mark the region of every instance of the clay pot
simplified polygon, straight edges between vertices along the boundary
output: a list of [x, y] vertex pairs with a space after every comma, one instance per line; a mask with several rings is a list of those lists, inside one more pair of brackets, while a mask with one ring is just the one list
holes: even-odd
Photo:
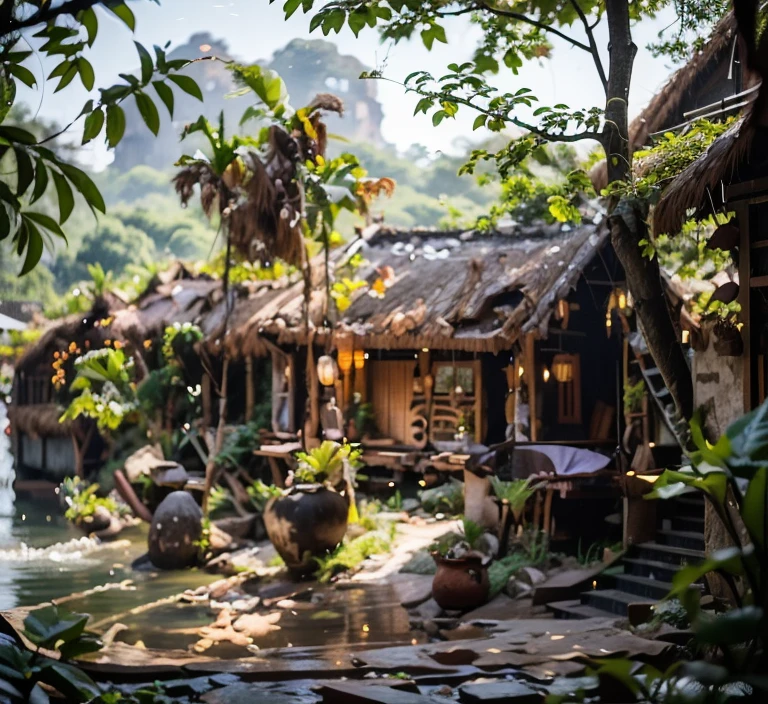
[[181, 569], [193, 566], [198, 562], [199, 552], [199, 544], [203, 530], [203, 513], [191, 495], [183, 491], [175, 491], [167, 496], [158, 507], [153, 517], [148, 538], [148, 551], [150, 560], [155, 567], [162, 569]]
[[268, 537], [292, 574], [297, 577], [304, 577], [312, 573], [317, 567], [315, 557], [323, 556], [335, 549], [346, 534], [349, 507], [346, 499], [336, 492], [319, 485], [299, 485], [292, 488], [284, 496], [270, 499], [263, 512], [264, 523]]
[[432, 596], [441, 608], [448, 611], [468, 611], [482, 606], [488, 599], [490, 588], [487, 566], [483, 564], [483, 558], [477, 555], [469, 555], [456, 559], [444, 558], [437, 553], [433, 553], [433, 558], [437, 566], [437, 571], [433, 580]]

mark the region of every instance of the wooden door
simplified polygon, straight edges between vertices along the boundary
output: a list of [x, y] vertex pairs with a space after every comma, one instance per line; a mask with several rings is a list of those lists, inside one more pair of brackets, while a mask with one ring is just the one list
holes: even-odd
[[368, 374], [370, 381], [371, 394], [370, 399], [372, 403], [378, 429], [385, 436], [393, 438], [399, 442], [411, 443], [411, 406], [413, 398], [413, 382], [416, 360], [404, 360], [388, 361], [376, 360], [370, 362]]

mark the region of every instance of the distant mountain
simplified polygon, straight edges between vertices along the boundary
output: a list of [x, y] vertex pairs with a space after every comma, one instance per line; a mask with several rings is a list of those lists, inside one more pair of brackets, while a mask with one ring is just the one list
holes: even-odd
[[[286, 82], [291, 96], [291, 104], [296, 107], [308, 104], [317, 93], [332, 92], [345, 101], [344, 117], [329, 115], [327, 121], [329, 131], [351, 140], [378, 145], [384, 144], [380, 128], [383, 116], [374, 81], [359, 80], [360, 73], [369, 69], [355, 57], [341, 55], [336, 45], [328, 41], [295, 39], [285, 47], [277, 51], [271, 59], [256, 62], [278, 72]], [[247, 96], [228, 99], [235, 86], [230, 73], [220, 61], [204, 61], [192, 65], [185, 71], [200, 84], [205, 99], [203, 105], [194, 98], [174, 89], [175, 105], [173, 121], [161, 107], [161, 127], [156, 139], [146, 128], [134, 104], [126, 107], [127, 127], [125, 136], [116, 149], [114, 167], [123, 172], [140, 164], [163, 170], [168, 168], [184, 153], [193, 152], [200, 143], [179, 144], [179, 136], [184, 126], [202, 114], [212, 121], [216, 120], [220, 112], [224, 112], [226, 129], [231, 132], [240, 130], [238, 123], [243, 112], [253, 99]], [[192, 59], [212, 54], [227, 61], [233, 58], [225, 41], [213, 38], [208, 32], [193, 34], [187, 43], [172, 50], [169, 57]]]

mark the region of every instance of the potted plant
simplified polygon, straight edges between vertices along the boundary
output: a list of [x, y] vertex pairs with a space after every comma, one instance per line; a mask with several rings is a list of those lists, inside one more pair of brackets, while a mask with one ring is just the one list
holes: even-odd
[[443, 544], [432, 551], [432, 556], [437, 566], [437, 570], [433, 579], [432, 595], [437, 604], [444, 610], [467, 611], [479, 607], [487, 601], [490, 590], [488, 567], [491, 557], [477, 549], [484, 534], [482, 527], [465, 517], [462, 522], [463, 532], [463, 539], [449, 547]]
[[80, 479], [76, 478], [66, 478], [60, 487], [61, 499], [66, 508], [64, 517], [89, 536], [93, 534], [102, 539], [107, 539], [115, 536], [123, 529], [122, 517], [126, 514], [127, 507], [122, 507], [110, 496], [102, 497], [98, 495], [99, 485], [94, 483], [88, 485]]
[[499, 532], [500, 550], [502, 555], [506, 552], [511, 526], [514, 525], [516, 530], [523, 522], [525, 507], [528, 501], [544, 483], [532, 484], [532, 478], [504, 481], [493, 475], [490, 479], [491, 485], [499, 504], [500, 514], [500, 528]]
[[346, 533], [350, 504], [349, 490], [353, 480], [352, 474], [361, 465], [360, 458], [361, 452], [350, 445], [326, 440], [320, 446], [309, 451], [297, 453], [298, 466], [288, 477], [289, 488], [278, 497], [269, 498], [264, 507], [263, 516], [268, 537], [292, 574], [297, 577], [305, 577], [316, 569], [315, 559], [333, 551], [341, 541]]

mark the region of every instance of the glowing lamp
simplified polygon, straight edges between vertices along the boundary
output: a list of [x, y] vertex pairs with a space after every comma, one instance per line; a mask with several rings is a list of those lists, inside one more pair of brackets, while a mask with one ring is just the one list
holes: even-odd
[[352, 367], [354, 358], [353, 353], [351, 349], [340, 349], [338, 352], [338, 367], [341, 372], [345, 373], [349, 372]]
[[338, 378], [338, 368], [336, 362], [331, 356], [323, 355], [317, 360], [317, 367], [318, 379], [323, 386], [329, 387], [334, 386]]
[[353, 359], [355, 370], [361, 370], [364, 368], [366, 356], [365, 352], [361, 348], [354, 351]]
[[545, 366], [543, 370], [543, 381], [546, 383], [550, 380], [551, 374], [549, 369]]
[[552, 364], [552, 372], [558, 382], [563, 383], [567, 383], [573, 381], [574, 371], [573, 359], [570, 355], [560, 354], [554, 357]]

